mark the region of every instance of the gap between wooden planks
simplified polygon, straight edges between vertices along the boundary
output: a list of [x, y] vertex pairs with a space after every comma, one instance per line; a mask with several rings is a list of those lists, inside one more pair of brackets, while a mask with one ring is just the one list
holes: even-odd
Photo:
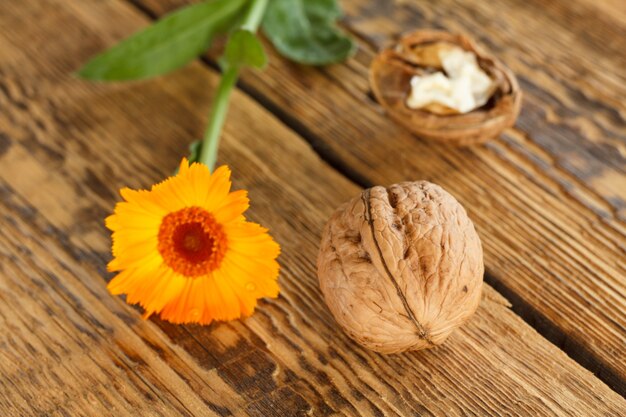
[[[345, 0], [347, 29], [379, 48], [393, 36], [416, 27], [444, 27], [469, 34], [484, 42], [520, 76], [526, 96], [517, 128], [507, 131], [502, 139], [482, 148], [458, 149], [422, 142], [393, 124], [370, 99], [366, 70], [373, 52], [364, 44], [356, 57], [345, 64], [319, 69], [306, 68], [284, 61], [268, 46], [270, 65], [264, 72], [247, 72], [242, 76], [241, 87], [312, 143], [318, 152], [361, 185], [386, 184], [409, 179], [427, 179], [444, 186], [466, 206], [483, 239], [489, 281], [514, 302], [515, 310], [542, 333], [621, 394], [626, 396], [626, 173], [626, 126], [622, 114], [626, 109], [620, 97], [626, 94], [619, 48], [604, 39], [621, 38], [626, 26], [585, 12], [591, 7], [586, 0], [578, 0], [569, 10], [558, 1], [540, 17], [538, 4], [510, 0], [494, 6], [480, 1], [404, 2]], [[185, 0], [132, 0], [155, 17], [189, 2]]]
[[122, 186], [145, 187], [168, 174], [193, 137], [202, 131], [210, 95], [217, 83], [217, 74], [197, 64], [170, 76], [151, 82], [100, 86], [77, 81], [67, 75], [90, 55], [147, 23], [136, 12], [119, 2], [33, 1], [0, 4], [0, 106], [1, 157], [0, 315], [5, 331], [0, 338], [3, 395], [0, 414], [33, 414], [118, 415], [132, 412], [147, 415], [228, 415], [348, 414], [455, 415], [469, 414], [566, 415], [581, 412], [591, 415], [616, 414], [626, 407], [625, 401], [521, 321], [488, 285], [479, 313], [444, 346], [434, 350], [385, 357], [359, 348], [339, 330], [322, 302], [315, 277], [314, 264], [321, 226], [336, 206], [360, 190], [317, 158], [307, 144], [244, 94], [235, 92], [220, 159], [234, 167], [236, 188], [249, 188], [253, 202], [252, 218], [268, 226], [283, 248], [282, 297], [262, 303], [257, 314], [247, 320], [204, 327], [139, 321], [139, 313], [107, 294], [103, 277], [109, 242], [101, 220], [119, 199], [115, 191]]

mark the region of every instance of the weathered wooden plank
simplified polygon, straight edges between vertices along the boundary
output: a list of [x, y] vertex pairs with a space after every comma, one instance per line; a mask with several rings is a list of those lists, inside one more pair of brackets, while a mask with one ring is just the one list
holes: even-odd
[[586, 188], [596, 193], [608, 207], [607, 213], [621, 220], [626, 220], [626, 108], [623, 99], [626, 94], [624, 67], [626, 57], [618, 40], [626, 37], [626, 19], [615, 19], [606, 12], [594, 12], [590, 1], [553, 2], [548, 6], [542, 1], [506, 1], [496, 7], [476, 0], [445, 1], [435, 7], [416, 1], [405, 1], [401, 8], [391, 2], [354, 0], [346, 3], [349, 8], [347, 23], [353, 32], [367, 39], [377, 50], [399, 34], [417, 27], [434, 26], [467, 33], [478, 39], [506, 62], [517, 75], [526, 94], [525, 108], [517, 126], [526, 134], [529, 141], [552, 156], [552, 166], [581, 183], [575, 187]]
[[55, 240], [54, 234], [46, 235], [30, 225], [37, 213], [20, 200], [2, 183], [2, 217], [0, 235], [0, 315], [3, 331], [0, 337], [0, 371], [3, 394], [0, 406], [2, 415], [145, 415], [156, 416], [179, 415], [218, 415], [219, 408], [211, 407], [211, 398], [225, 397], [231, 407], [242, 401], [238, 393], [226, 386], [214, 372], [208, 372], [189, 365], [194, 363], [189, 356], [173, 349], [171, 344], [152, 324], [142, 321], [128, 309], [103, 297], [104, 291], [93, 294], [76, 276], [97, 276], [96, 270], [77, 269], [76, 263]]
[[[467, 207], [484, 241], [488, 280], [513, 301], [515, 308], [558, 345], [621, 393], [626, 395], [626, 197], [626, 136], [623, 65], [620, 45], [606, 39], [623, 39], [624, 20], [585, 12], [592, 6], [580, 0], [569, 10], [571, 2], [552, 2], [546, 13], [536, 2], [504, 1], [495, 6], [481, 1], [403, 2], [345, 0], [347, 27], [366, 41], [356, 57], [345, 64], [319, 69], [305, 68], [285, 61], [271, 51], [270, 67], [262, 72], [245, 72], [241, 83], [244, 89], [310, 140], [319, 152], [363, 184], [386, 184], [408, 179], [429, 179], [446, 187]], [[517, 128], [508, 130], [499, 141], [473, 149], [456, 149], [420, 141], [392, 123], [372, 101], [366, 76], [373, 49], [387, 43], [392, 36], [414, 28], [432, 26], [468, 33], [488, 46], [519, 75], [526, 96]], [[133, 0], [157, 16], [189, 1], [185, 0]]]
[[[62, 386], [50, 376], [41, 388], [6, 384], [0, 414], [75, 413], [113, 415], [129, 406], [143, 414], [210, 414], [292, 415], [307, 412], [313, 415], [473, 415], [500, 414], [523, 415], [619, 414], [626, 406], [626, 401], [554, 347], [510, 311], [504, 299], [488, 286], [478, 315], [439, 349], [385, 357], [359, 348], [339, 330], [321, 300], [314, 272], [314, 260], [323, 223], [336, 206], [360, 190], [317, 158], [308, 145], [250, 98], [236, 91], [223, 140], [221, 160], [233, 166], [236, 187], [249, 188], [252, 200], [251, 216], [269, 227], [283, 247], [280, 299], [263, 302], [257, 313], [247, 320], [202, 327], [140, 321], [138, 313], [107, 293], [101, 276], [108, 256], [108, 237], [101, 220], [117, 202], [116, 188], [123, 186], [144, 187], [168, 174], [191, 139], [201, 134], [210, 96], [217, 83], [217, 74], [198, 64], [154, 82], [97, 86], [72, 79], [68, 74], [93, 53], [147, 23], [136, 12], [118, 1], [29, 1], [1, 4], [0, 127], [1, 250], [0, 295], [11, 304], [0, 309], [5, 324], [17, 327], [3, 345], [3, 355], [29, 354], [26, 345], [31, 334], [61, 344], [61, 328], [72, 341], [59, 362], [61, 347], [36, 344], [38, 362], [59, 365], [48, 373], [61, 376]], [[15, 367], [1, 361], [2, 381], [20, 381], [23, 373], [41, 374], [41, 369], [26, 361]], [[117, 378], [115, 383], [102, 377], [94, 386], [81, 370], [81, 363], [94, 363]], [[50, 387], [60, 387], [73, 399], [98, 397], [92, 402], [63, 403]], [[39, 15], [38, 26], [24, 24]], [[115, 394], [115, 400], [113, 409], [106, 400]], [[147, 394], [158, 400], [138, 400]], [[31, 397], [23, 397], [30, 387]]]

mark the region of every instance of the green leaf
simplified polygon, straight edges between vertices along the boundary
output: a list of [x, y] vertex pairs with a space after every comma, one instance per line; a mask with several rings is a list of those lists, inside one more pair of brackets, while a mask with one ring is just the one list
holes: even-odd
[[202, 140], [196, 140], [189, 145], [189, 150], [190, 152], [188, 158], [189, 163], [199, 162], [200, 155], [202, 147]]
[[278, 51], [284, 56], [300, 63], [312, 65], [321, 65], [343, 61], [352, 55], [355, 51], [355, 45], [352, 40], [336, 27], [336, 20], [342, 15], [336, 0], [272, 0], [269, 4], [263, 22], [263, 29]]
[[172, 13], [145, 29], [135, 34], [108, 50], [94, 58], [78, 71], [79, 76], [86, 79], [107, 81], [141, 79], [160, 75], [181, 67], [199, 55], [209, 47], [214, 35], [225, 32], [231, 29], [247, 3], [246, 0], [212, 0], [182, 8]]
[[[189, 154], [187, 158], [190, 165], [191, 164], [195, 162], [200, 162], [199, 160], [203, 142], [201, 141], [203, 140], [194, 140], [189, 146]], [[177, 166], [173, 173], [173, 175], [177, 175], [179, 171], [179, 167]]]
[[241, 29], [234, 32], [230, 37], [226, 46], [222, 62], [222, 68], [235, 67], [239, 68], [246, 66], [261, 69], [267, 65], [267, 58], [261, 43], [254, 33], [244, 29]]

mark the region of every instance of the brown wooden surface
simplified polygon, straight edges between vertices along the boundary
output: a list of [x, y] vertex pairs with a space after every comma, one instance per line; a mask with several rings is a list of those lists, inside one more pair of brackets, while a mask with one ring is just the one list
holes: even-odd
[[[523, 15], [499, 12], [512, 21], [489, 24], [481, 21], [494, 12], [481, 2], [443, 3], [434, 10], [418, 9], [424, 2], [345, 2], [350, 28], [378, 46], [388, 35], [426, 22], [456, 30], [475, 24], [492, 48], [519, 74], [526, 69], [527, 100], [517, 128], [485, 148], [457, 151], [421, 142], [388, 121], [369, 98], [365, 72], [372, 52], [364, 42], [356, 58], [343, 65], [316, 70], [288, 64], [272, 54], [272, 66], [264, 73], [246, 73], [241, 84], [247, 93], [234, 93], [219, 160], [232, 166], [236, 187], [250, 190], [252, 218], [268, 226], [283, 248], [280, 299], [263, 302], [255, 315], [246, 320], [207, 326], [174, 326], [155, 319], [142, 322], [139, 312], [106, 292], [109, 239], [102, 220], [112, 209], [120, 186], [145, 187], [169, 174], [192, 139], [202, 134], [209, 102], [219, 76], [202, 62], [155, 81], [129, 84], [96, 85], [75, 80], [69, 74], [90, 56], [150, 22], [144, 11], [119, 0], [0, 2], [0, 357], [0, 415], [374, 415], [624, 415], [626, 401], [613, 390], [624, 392], [624, 137], [622, 92], [619, 47], [605, 39], [621, 39], [623, 15], [609, 12], [620, 6], [573, 3], [575, 7], [549, 7], [539, 19], [553, 20], [548, 35], [570, 40], [584, 56], [570, 60], [563, 49], [551, 67], [546, 61], [549, 46], [527, 21], [537, 4], [505, 2]], [[441, 183], [465, 205], [483, 237], [489, 281], [505, 292], [531, 326], [512, 311], [506, 300], [488, 285], [476, 316], [441, 348], [387, 357], [360, 349], [339, 330], [322, 301], [313, 267], [322, 225], [337, 205], [359, 192], [359, 187], [319, 158], [307, 141], [325, 158], [358, 182], [387, 184], [400, 179], [423, 178]], [[534, 325], [586, 367], [597, 373], [610, 387], [530, 327]], [[155, 0], [142, 6], [158, 14], [175, 4]], [[505, 46], [531, 51], [523, 60]], [[599, 76], [591, 64], [595, 61], [606, 70]], [[533, 31], [527, 41], [515, 31]], [[591, 30], [589, 39], [575, 33]], [[604, 17], [591, 19], [587, 10]]]
[[[352, 0], [343, 2], [347, 15], [344, 26], [364, 40], [358, 55], [348, 63], [318, 70], [303, 68], [272, 55], [268, 71], [247, 73], [242, 78], [242, 87], [309, 140], [332, 163], [362, 185], [387, 184], [409, 179], [428, 179], [445, 187], [466, 206], [483, 239], [488, 281], [512, 301], [517, 312], [560, 347], [622, 394], [626, 395], [626, 127], [626, 86], [625, 55], [618, 41], [626, 36], [626, 20], [620, 17], [626, 6], [578, 0], [574, 2], [550, 2], [550, 8], [540, 2], [504, 1], [495, 6], [481, 0], [429, 2]], [[422, 142], [393, 123], [372, 100], [366, 74], [374, 51], [401, 33], [422, 27], [444, 28], [470, 35], [485, 45], [517, 73], [524, 93], [522, 112], [515, 127], [487, 146], [462, 149]], [[184, 0], [141, 0], [144, 9], [157, 16], [183, 4]]]

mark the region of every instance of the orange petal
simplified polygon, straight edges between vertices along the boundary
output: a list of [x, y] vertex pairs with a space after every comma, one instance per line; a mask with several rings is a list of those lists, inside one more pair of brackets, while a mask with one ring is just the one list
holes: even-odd
[[219, 206], [213, 209], [213, 214], [218, 222], [224, 225], [235, 220], [240, 220], [243, 214], [249, 207], [249, 201], [246, 190], [240, 190], [230, 193], [224, 198]]

